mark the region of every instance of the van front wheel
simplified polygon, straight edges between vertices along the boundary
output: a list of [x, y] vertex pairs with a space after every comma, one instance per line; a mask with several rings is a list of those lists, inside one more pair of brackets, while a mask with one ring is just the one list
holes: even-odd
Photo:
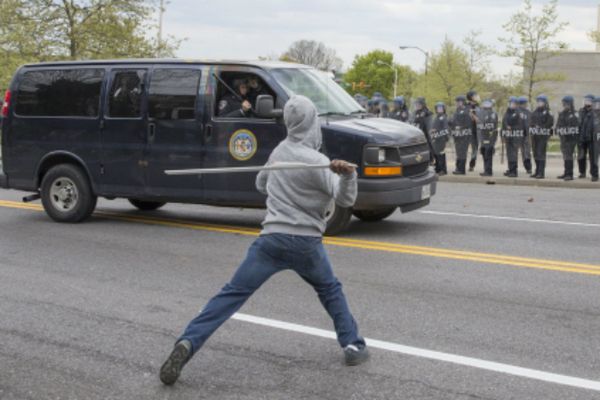
[[151, 211], [156, 210], [160, 208], [166, 204], [165, 202], [150, 201], [146, 201], [135, 199], [129, 199], [129, 202], [134, 206], [140, 210], [145, 211]]
[[349, 223], [352, 216], [352, 208], [343, 208], [335, 204], [333, 201], [326, 211], [326, 221], [327, 225], [325, 234], [329, 236], [333, 236], [338, 234], [344, 231], [347, 227]]
[[73, 223], [80, 222], [88, 218], [93, 212], [96, 206], [97, 199], [92, 190], [89, 180], [83, 170], [75, 165], [67, 164], [60, 164], [50, 169], [43, 177], [40, 190], [41, 198], [43, 206], [46, 212], [54, 221], [59, 222]]

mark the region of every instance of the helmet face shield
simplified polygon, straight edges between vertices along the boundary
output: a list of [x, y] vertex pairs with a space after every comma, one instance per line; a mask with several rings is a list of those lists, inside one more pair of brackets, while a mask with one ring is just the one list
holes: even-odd
[[436, 112], [439, 114], [441, 114], [445, 112], [445, 107], [441, 105], [437, 105], [439, 106], [436, 106]]
[[537, 102], [537, 106], [538, 108], [542, 108], [546, 106], [546, 102], [542, 100], [538, 100]]

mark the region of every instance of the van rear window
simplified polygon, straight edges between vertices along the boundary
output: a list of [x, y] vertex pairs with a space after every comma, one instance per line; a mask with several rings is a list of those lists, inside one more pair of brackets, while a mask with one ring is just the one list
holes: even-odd
[[55, 117], [59, 116], [74, 117], [97, 117], [99, 113], [100, 95], [104, 73], [103, 69], [70, 69], [66, 70], [50, 70], [28, 71], [23, 74], [16, 95], [16, 114], [23, 116], [48, 116]]
[[149, 106], [149, 117], [164, 120], [172, 120], [195, 119], [195, 106], [200, 76], [200, 70], [184, 69], [173, 69], [155, 69], [151, 77], [148, 102]]

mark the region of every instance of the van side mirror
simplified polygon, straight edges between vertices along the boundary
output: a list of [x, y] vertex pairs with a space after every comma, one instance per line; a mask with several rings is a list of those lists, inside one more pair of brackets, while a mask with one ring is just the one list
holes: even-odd
[[274, 100], [273, 96], [269, 95], [258, 95], [256, 102], [255, 111], [256, 115], [260, 118], [280, 118], [283, 114], [283, 110], [274, 108]]

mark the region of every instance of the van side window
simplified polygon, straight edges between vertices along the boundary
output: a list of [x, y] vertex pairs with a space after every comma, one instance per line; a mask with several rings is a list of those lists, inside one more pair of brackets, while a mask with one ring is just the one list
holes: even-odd
[[23, 74], [16, 95], [16, 114], [23, 116], [49, 116], [54, 117], [58, 116], [73, 117], [97, 117], [99, 112], [100, 94], [105, 70], [99, 69], [67, 69], [65, 70], [38, 70], [28, 71]]
[[112, 86], [109, 93], [108, 112], [108, 117], [125, 118], [133, 118], [141, 116], [141, 103], [145, 78], [146, 70], [122, 70], [113, 72]]
[[200, 71], [191, 69], [155, 69], [152, 74], [149, 90], [149, 117], [162, 120], [172, 120], [195, 119], [195, 106], [200, 76]]

